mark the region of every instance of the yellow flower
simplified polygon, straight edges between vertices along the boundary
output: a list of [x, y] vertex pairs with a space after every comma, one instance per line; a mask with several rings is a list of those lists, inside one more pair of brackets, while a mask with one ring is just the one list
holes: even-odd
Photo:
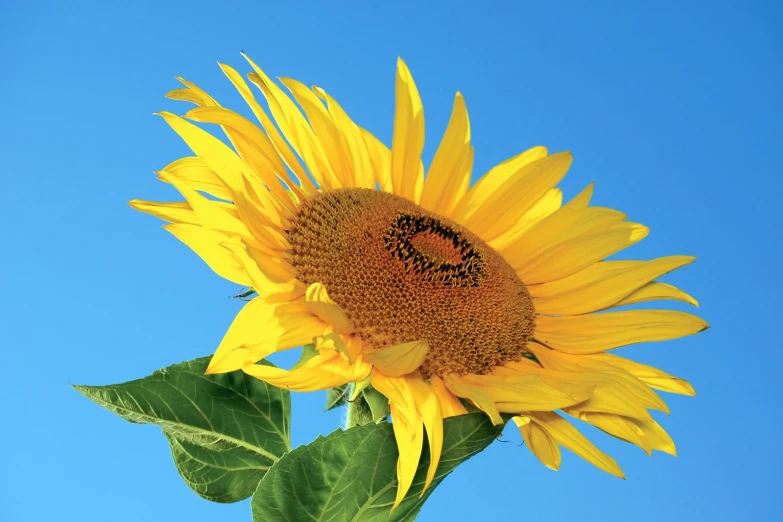
[[[210, 362], [209, 374], [240, 370], [276, 386], [298, 391], [322, 390], [348, 383], [368, 383], [388, 398], [399, 453], [397, 506], [410, 488], [421, 454], [425, 430], [432, 457], [424, 489], [432, 482], [441, 453], [444, 418], [466, 413], [462, 398], [484, 411], [496, 423], [503, 423], [501, 413], [513, 414], [528, 448], [547, 466], [558, 470], [562, 445], [609, 473], [624, 476], [615, 461], [595, 447], [556, 411], [584, 421], [644, 449], [676, 453], [672, 440], [647, 411], [668, 409], [654, 389], [692, 395], [693, 389], [686, 381], [605, 351], [635, 343], [672, 339], [705, 330], [707, 323], [692, 314], [666, 310], [603, 311], [651, 300], [670, 299], [697, 304], [688, 294], [654, 279], [691, 262], [693, 257], [675, 256], [646, 261], [603, 261], [607, 257], [643, 239], [649, 230], [614, 209], [590, 206], [592, 184], [564, 206], [558, 185], [572, 162], [568, 151], [550, 155], [545, 147], [535, 147], [496, 166], [470, 187], [473, 153], [465, 100], [457, 93], [448, 127], [425, 177], [421, 156], [424, 142], [424, 108], [406, 64], [398, 61], [394, 130], [391, 150], [353, 121], [324, 90], [283, 78], [288, 95], [248, 58], [253, 70], [248, 76], [266, 98], [271, 119], [240, 74], [226, 64], [220, 66], [258, 119], [260, 126], [227, 109], [187, 80], [168, 96], [198, 105], [182, 118], [170, 113], [160, 114], [194, 152], [159, 171], [160, 179], [175, 186], [187, 201], [168, 203], [133, 200], [131, 206], [171, 222], [164, 227], [196, 252], [220, 276], [259, 293], [238, 314]], [[255, 364], [269, 354], [313, 343], [317, 354], [290, 370]], [[233, 148], [189, 121], [221, 125]]]

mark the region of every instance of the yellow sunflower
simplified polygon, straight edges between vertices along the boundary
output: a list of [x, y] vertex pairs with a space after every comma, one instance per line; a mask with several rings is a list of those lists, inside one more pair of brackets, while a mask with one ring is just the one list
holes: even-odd
[[[246, 56], [254, 71], [247, 77], [263, 93], [271, 118], [240, 74], [226, 64], [220, 67], [250, 107], [261, 126], [224, 107], [190, 81], [167, 96], [198, 105], [182, 118], [168, 112], [160, 114], [195, 154], [169, 164], [158, 176], [178, 189], [187, 201], [168, 203], [133, 200], [131, 206], [171, 222], [164, 227], [192, 249], [219, 275], [258, 293], [237, 315], [212, 359], [208, 374], [240, 370], [275, 386], [298, 391], [323, 390], [354, 382], [356, 389], [371, 386], [387, 398], [399, 452], [397, 506], [409, 490], [420, 458], [426, 429], [431, 458], [425, 489], [432, 481], [441, 453], [444, 418], [466, 413], [463, 400], [478, 407], [496, 423], [503, 423], [501, 412], [513, 415], [528, 448], [547, 466], [558, 470], [562, 445], [612, 475], [624, 476], [615, 461], [588, 441], [562, 414], [584, 421], [644, 449], [675, 453], [674, 443], [647, 410], [669, 411], [656, 390], [693, 395], [691, 384], [654, 368], [606, 352], [629, 344], [677, 338], [707, 329], [705, 321], [688, 313], [666, 310], [606, 311], [651, 300], [670, 299], [697, 304], [688, 294], [655, 279], [694, 260], [689, 256], [670, 256], [647, 261], [603, 261], [645, 237], [649, 230], [613, 209], [591, 206], [592, 184], [564, 206], [558, 185], [573, 160], [568, 152], [549, 154], [545, 147], [534, 147], [494, 167], [471, 186], [473, 155], [467, 110], [462, 96], [457, 92], [448, 126], [426, 175], [421, 156], [424, 143], [424, 115], [419, 93], [404, 62], [398, 61], [394, 129], [391, 150], [358, 124], [323, 90], [282, 77], [287, 94]], [[315, 354], [290, 370], [255, 364], [270, 354], [313, 343]], [[221, 126], [233, 148], [187, 120]]]

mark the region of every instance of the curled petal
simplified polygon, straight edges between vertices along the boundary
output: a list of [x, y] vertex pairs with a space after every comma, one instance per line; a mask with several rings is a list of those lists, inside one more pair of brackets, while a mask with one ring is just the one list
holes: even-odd
[[419, 340], [395, 345], [385, 348], [369, 351], [364, 354], [365, 360], [372, 364], [380, 371], [388, 376], [397, 377], [410, 373], [418, 369], [426, 357], [429, 347], [428, 343], [424, 340]]
[[277, 387], [302, 392], [323, 390], [362, 380], [370, 373], [371, 366], [359, 358], [354, 364], [349, 363], [339, 354], [335, 352], [321, 353], [310, 358], [302, 365], [290, 370], [286, 370], [270, 366], [254, 364], [242, 367], [244, 372]]
[[211, 360], [206, 373], [226, 373], [256, 362], [273, 353], [310, 343], [314, 337], [325, 333], [327, 325], [299, 303], [272, 304], [257, 296], [240, 310]]
[[478, 386], [464, 380], [462, 377], [455, 374], [450, 374], [443, 377], [444, 382], [449, 391], [455, 395], [469, 400], [477, 407], [487, 414], [495, 425], [500, 425], [504, 423], [497, 406], [493, 398], [482, 386]]
[[335, 332], [348, 334], [354, 332], [354, 326], [352, 322], [341, 308], [329, 297], [325, 287], [322, 283], [317, 282], [310, 285], [306, 292], [306, 305], [313, 313], [324, 321], [332, 326]]

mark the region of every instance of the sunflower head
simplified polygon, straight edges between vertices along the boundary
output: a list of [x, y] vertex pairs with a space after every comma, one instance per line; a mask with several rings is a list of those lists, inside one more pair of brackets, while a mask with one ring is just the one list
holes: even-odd
[[532, 334], [534, 323], [534, 311], [531, 299], [524, 285], [509, 264], [481, 239], [451, 220], [437, 215], [398, 195], [361, 188], [351, 188], [327, 192], [302, 203], [291, 222], [287, 237], [291, 247], [291, 263], [298, 273], [298, 279], [308, 285], [321, 282], [328, 290], [329, 295], [346, 313], [365, 349], [374, 350], [418, 340], [427, 340], [429, 349], [419, 369], [423, 377], [451, 374], [485, 374], [506, 362], [520, 359]]
[[[610, 261], [606, 258], [644, 238], [648, 230], [616, 210], [591, 206], [592, 184], [564, 206], [557, 184], [571, 165], [571, 155], [534, 147], [492, 168], [471, 186], [473, 155], [467, 109], [458, 92], [448, 126], [426, 175], [420, 158], [424, 142], [423, 108], [413, 80], [403, 61], [398, 62], [394, 132], [391, 149], [353, 121], [326, 91], [281, 78], [288, 94], [248, 58], [253, 70], [248, 77], [266, 99], [263, 107], [243, 77], [227, 65], [220, 67], [248, 104], [258, 123], [225, 108], [191, 82], [168, 95], [197, 105], [182, 118], [169, 113], [160, 114], [194, 152], [159, 171], [160, 179], [175, 186], [186, 200], [167, 203], [133, 200], [131, 206], [169, 221], [165, 228], [195, 251], [218, 274], [258, 293], [238, 314], [212, 359], [208, 373], [241, 370], [278, 387], [309, 392], [354, 383], [357, 390], [371, 386], [387, 398], [399, 450], [397, 506], [410, 489], [427, 432], [431, 458], [425, 490], [434, 478], [443, 444], [443, 418], [465, 413], [467, 402], [481, 409], [498, 425], [504, 412], [513, 416], [529, 449], [549, 468], [559, 469], [561, 445], [616, 476], [624, 476], [615, 461], [588, 441], [565, 417], [585, 422], [644, 449], [675, 453], [674, 443], [648, 411], [669, 411], [655, 390], [693, 395], [690, 384], [660, 370], [605, 352], [634, 343], [672, 339], [704, 330], [707, 324], [692, 314], [668, 310], [614, 310], [622, 306], [663, 299], [697, 303], [688, 294], [655, 279], [694, 260], [682, 255], [643, 261]], [[290, 371], [256, 363], [273, 353], [312, 343], [316, 351]], [[230, 146], [191, 122], [220, 125]]]

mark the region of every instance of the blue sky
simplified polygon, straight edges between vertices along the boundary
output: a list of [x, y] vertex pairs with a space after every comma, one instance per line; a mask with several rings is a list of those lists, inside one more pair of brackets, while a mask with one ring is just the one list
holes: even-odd
[[[665, 279], [696, 296], [712, 329], [696, 337], [624, 349], [627, 355], [690, 379], [700, 394], [694, 398], [667, 396], [673, 414], [661, 421], [677, 441], [679, 458], [658, 454], [651, 459], [630, 445], [590, 431], [597, 444], [617, 458], [629, 479], [621, 482], [567, 453], [557, 474], [539, 464], [510, 429], [500, 441], [461, 467], [438, 488], [420, 516], [420, 521], [516, 519], [591, 520], [773, 520], [783, 515], [777, 484], [781, 467], [779, 399], [781, 362], [780, 321], [780, 152], [783, 141], [783, 13], [776, 2], [561, 2], [496, 2], [481, 8], [478, 2], [395, 2], [393, 8], [367, 7], [365, 2], [93, 2], [5, 2], [0, 10], [2, 186], [0, 208], [3, 236], [0, 260], [0, 338], [7, 367], [0, 402], [4, 472], [0, 478], [0, 518], [7, 521], [251, 520], [248, 503], [216, 506], [190, 493], [173, 468], [166, 442], [157, 428], [128, 424], [77, 395], [65, 383], [105, 384], [139, 378], [162, 366], [211, 353], [240, 305], [227, 298], [238, 289], [212, 273], [195, 255], [160, 228], [161, 222], [131, 210], [125, 202], [134, 198], [171, 200], [174, 191], [155, 180], [153, 172], [188, 151], [154, 111], [184, 112], [187, 106], [162, 98], [180, 75], [197, 83], [226, 105], [246, 110], [217, 65], [218, 60], [248, 70], [239, 53], [243, 49], [272, 75], [288, 76], [326, 88], [358, 122], [387, 142], [391, 139], [396, 57], [407, 60], [423, 97], [429, 137], [425, 153], [430, 158], [445, 127], [455, 91], [463, 92], [470, 110], [477, 174], [533, 144], [573, 151], [576, 161], [562, 186], [569, 197], [595, 179], [595, 204], [617, 207], [651, 228], [650, 236], [621, 257], [637, 259], [676, 254], [698, 255], [698, 261]], [[296, 446], [335, 429], [340, 413], [322, 414], [323, 393], [294, 397], [293, 441]]]

